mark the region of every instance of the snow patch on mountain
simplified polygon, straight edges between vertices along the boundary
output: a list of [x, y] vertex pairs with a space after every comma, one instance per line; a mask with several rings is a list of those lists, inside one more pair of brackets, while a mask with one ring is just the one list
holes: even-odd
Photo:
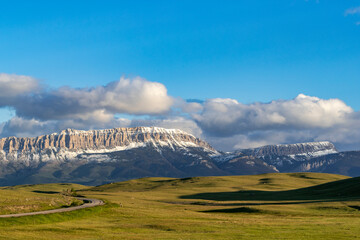
[[338, 153], [339, 152], [335, 149], [324, 149], [326, 150], [321, 150], [313, 152], [304, 153], [298, 154], [294, 154], [286, 155], [294, 159], [297, 159], [297, 157], [301, 157], [310, 158], [322, 156], [330, 154]]
[[[21, 163], [27, 166], [40, 162], [57, 161], [61, 162], [78, 160], [81, 154], [81, 159], [100, 162], [105, 161], [110, 161], [106, 154], [107, 153], [130, 150], [131, 149], [145, 147], [153, 147], [157, 151], [161, 153], [163, 148], [169, 148], [174, 151], [190, 152], [192, 148], [198, 148], [212, 156], [220, 154], [207, 143], [181, 130], [175, 129], [167, 129], [155, 127], [137, 127], [135, 128], [119, 128], [99, 130], [91, 130], [87, 131], [81, 130], [67, 129], [60, 132], [33, 138], [17, 138], [13, 137], [0, 139], [0, 163], [10, 163], [8, 162]], [[85, 156], [91, 154], [94, 156]]]
[[288, 157], [294, 160], [305, 160], [310, 158], [315, 157], [326, 155], [334, 153], [338, 153], [334, 145], [330, 142], [326, 141], [320, 142], [311, 142], [305, 143], [287, 144], [269, 145], [252, 149], [245, 149], [238, 151], [244, 154], [253, 156], [274, 161], [280, 160], [284, 157]]

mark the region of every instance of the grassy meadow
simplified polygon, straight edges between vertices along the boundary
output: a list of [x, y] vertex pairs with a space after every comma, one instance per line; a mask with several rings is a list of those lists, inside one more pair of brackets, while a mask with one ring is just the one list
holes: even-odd
[[[0, 206], [10, 204], [2, 202], [4, 193], [11, 195], [13, 199], [29, 199], [35, 203], [40, 198], [46, 202], [53, 198], [57, 199], [62, 197], [60, 193], [64, 188], [74, 187], [80, 195], [104, 200], [107, 204], [103, 206], [64, 213], [16, 218], [0, 219], [0, 239], [163, 239], [355, 239], [360, 238], [360, 178], [350, 178], [339, 175], [315, 173], [277, 173], [247, 176], [205, 177], [198, 177], [181, 179], [163, 178], [147, 178], [109, 184], [96, 187], [88, 187], [76, 185], [49, 184], [0, 188]], [[24, 209], [18, 209], [20, 213]]]
[[54, 209], [58, 208], [65, 207], [82, 204], [82, 202], [73, 197], [60, 194], [65, 190], [73, 188], [81, 189], [85, 187], [77, 184], [47, 184], [43, 185], [27, 185], [7, 187], [0, 187], [0, 214], [5, 214], [22, 213], [46, 210]]

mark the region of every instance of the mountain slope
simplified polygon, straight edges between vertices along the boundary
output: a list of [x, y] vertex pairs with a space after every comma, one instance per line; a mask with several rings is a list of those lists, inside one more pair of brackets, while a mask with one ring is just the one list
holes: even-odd
[[0, 139], [0, 185], [9, 185], [29, 183], [62, 182], [72, 182], [92, 185], [143, 177], [181, 177], [259, 173], [274, 172], [274, 169], [258, 159], [244, 169], [244, 165], [234, 166], [230, 170], [224, 165], [214, 161], [213, 157], [222, 155], [204, 141], [180, 130], [151, 127], [138, 127], [136, 128], [119, 128], [103, 130], [81, 131], [68, 129], [61, 132], [32, 138], [18, 138], [12, 137]]
[[351, 152], [339, 153], [331, 142], [319, 142], [264, 146], [258, 148], [241, 150], [230, 153], [223, 153], [214, 149], [206, 142], [181, 130], [152, 127], [137, 127], [135, 128], [119, 128], [100, 130], [83, 131], [67, 129], [58, 133], [31, 138], [20, 138], [12, 137], [0, 139], [0, 186], [8, 185], [42, 183], [59, 182], [70, 182], [93, 185], [146, 177], [179, 177], [234, 175], [245, 175], [280, 172], [321, 172], [341, 174], [352, 176], [360, 176], [360, 152]]
[[[335, 201], [339, 200], [343, 201], [350, 200], [357, 200], [360, 196], [360, 177], [355, 178], [348, 178], [324, 183], [318, 185], [305, 187], [296, 189], [284, 190], [277, 190], [277, 191], [266, 189], [268, 190], [246, 190], [222, 192], [209, 192], [197, 194], [180, 196], [182, 197], [180, 198], [189, 199], [218, 200], [219, 201], [249, 201], [247, 200], [256, 201], [299, 201], [308, 200], [317, 201], [322, 200], [331, 201], [329, 200]], [[267, 181], [264, 186], [272, 186], [272, 177], [262, 179]], [[316, 180], [308, 173], [302, 173], [303, 178]], [[301, 179], [296, 180], [301, 182]]]
[[331, 173], [335, 173], [355, 177], [360, 175], [360, 151], [350, 151], [346, 152], [342, 152], [333, 154], [326, 155], [319, 157], [313, 158], [308, 161], [301, 164], [296, 168], [295, 167], [294, 171], [305, 171], [316, 172]]
[[242, 154], [248, 155], [259, 158], [266, 162], [267, 164], [275, 166], [280, 172], [293, 172], [295, 171], [300, 167], [298, 166], [307, 162], [311, 159], [315, 157], [324, 156], [331, 154], [338, 153], [338, 152], [334, 145], [326, 140], [322, 142], [313, 142], [292, 144], [274, 145], [270, 145], [252, 149], [247, 149], [238, 151]]

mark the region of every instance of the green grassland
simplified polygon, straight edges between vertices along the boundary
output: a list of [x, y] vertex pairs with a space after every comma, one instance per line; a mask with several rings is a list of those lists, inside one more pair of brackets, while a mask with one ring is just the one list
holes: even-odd
[[63, 191], [74, 188], [81, 189], [85, 187], [77, 184], [41, 184], [37, 185], [23, 185], [7, 187], [0, 187], [0, 214], [4, 214], [23, 213], [30, 212], [53, 209], [74, 205], [78, 205], [82, 203], [82, 202], [73, 197], [62, 194]]
[[[96, 187], [87, 187], [79, 185], [71, 185], [79, 194], [104, 200], [107, 205], [70, 212], [47, 215], [5, 219], [0, 219], [0, 239], [162, 239], [355, 239], [360, 238], [360, 178], [350, 178], [339, 175], [315, 173], [276, 173], [247, 176], [205, 177], [198, 177], [181, 179], [165, 178], [147, 178], [109, 184]], [[44, 185], [21, 186], [0, 189], [0, 193], [13, 191], [15, 195], [21, 192], [22, 196], [36, 194], [46, 197], [57, 197], [65, 186], [60, 184], [46, 184]]]

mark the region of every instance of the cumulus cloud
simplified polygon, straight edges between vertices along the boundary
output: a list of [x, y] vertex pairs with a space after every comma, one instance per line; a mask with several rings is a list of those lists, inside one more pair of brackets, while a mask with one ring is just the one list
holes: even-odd
[[118, 81], [112, 82], [104, 86], [100, 86], [93, 88], [76, 89], [68, 87], [64, 87], [51, 91], [43, 92], [33, 96], [26, 96], [22, 98], [14, 105], [17, 115], [22, 117], [39, 119], [43, 120], [75, 118], [85, 118], [91, 115], [97, 115], [97, 113], [101, 113], [100, 117], [105, 117], [117, 113], [140, 114], [160, 114], [169, 111], [173, 103], [173, 99], [167, 95], [167, 89], [162, 83], [152, 82], [140, 78], [130, 79], [122, 78]]
[[1, 132], [1, 136], [4, 137], [11, 136], [26, 137], [30, 137], [51, 133], [57, 130], [56, 127], [56, 122], [52, 121], [47, 121], [45, 122], [34, 119], [25, 119], [18, 117], [14, 117], [8, 121], [3, 123], [3, 127]]
[[181, 98], [176, 98], [173, 105], [173, 109], [172, 107], [173, 112], [177, 112], [181, 114], [191, 114], [201, 112], [199, 111], [203, 110], [203, 102], [191, 100], [185, 100]]
[[7, 106], [12, 104], [16, 101], [19, 96], [27, 94], [36, 92], [40, 89], [40, 85], [38, 81], [32, 77], [19, 75], [0, 73], [0, 107], [3, 106]]
[[56, 132], [67, 128], [84, 129], [99, 129], [119, 127], [152, 126], [181, 129], [206, 140], [217, 149], [228, 151], [236, 149], [254, 147], [271, 144], [290, 143], [329, 140], [333, 142], [341, 149], [360, 149], [360, 112], [355, 111], [339, 99], [326, 99], [300, 94], [292, 100], [275, 100], [268, 103], [257, 102], [250, 104], [243, 104], [234, 99], [218, 98], [205, 100], [186, 100], [169, 96], [166, 87], [160, 83], [148, 81], [139, 77], [132, 79], [122, 78], [118, 81], [112, 82], [105, 85], [78, 89], [67, 87], [63, 87], [56, 89], [48, 89], [42, 88], [37, 80], [31, 77], [5, 74], [0, 74], [0, 107], [9, 107], [15, 111], [15, 116], [9, 120], [0, 124], [0, 136], [34, 136]]
[[201, 129], [204, 137], [214, 145], [223, 150], [229, 150], [253, 147], [257, 147], [265, 145], [274, 144], [329, 140], [333, 142], [341, 149], [356, 149], [360, 148], [360, 117], [360, 112], [356, 112], [349, 106], [339, 99], [322, 99], [315, 97], [299, 94], [296, 98], [289, 100], [277, 100], [267, 103], [261, 103], [243, 104], [233, 99], [209, 99], [203, 105], [203, 109], [200, 113], [192, 114], [193, 118]]
[[138, 77], [133, 79], [121, 78], [119, 81], [111, 82], [104, 86], [98, 86], [91, 88], [85, 88], [77, 89], [69, 87], [63, 87], [56, 89], [47, 89], [41, 88], [38, 81], [32, 77], [4, 74], [0, 74], [0, 107], [9, 107], [15, 111], [16, 116], [8, 121], [0, 125], [1, 136], [33, 136], [61, 130], [68, 127], [82, 129], [93, 129], [117, 127], [125, 127], [131, 125], [131, 120], [115, 117], [116, 114], [123, 113], [131, 115], [137, 115], [156, 116], [166, 114], [170, 111], [175, 99], [167, 94], [167, 89], [163, 84], [155, 82], [151, 82]]
[[348, 120], [350, 114], [354, 112], [352, 108], [348, 106], [342, 101], [338, 99], [332, 99], [326, 100], [315, 97], [312, 97], [301, 94], [291, 100], [276, 100], [269, 103], [263, 103], [243, 104], [233, 99], [211, 99], [205, 102], [203, 110], [200, 114], [194, 114], [194, 119], [204, 131], [213, 136], [230, 136], [238, 134], [246, 134], [254, 131], [274, 129], [296, 129], [319, 128], [325, 128], [344, 123]]

